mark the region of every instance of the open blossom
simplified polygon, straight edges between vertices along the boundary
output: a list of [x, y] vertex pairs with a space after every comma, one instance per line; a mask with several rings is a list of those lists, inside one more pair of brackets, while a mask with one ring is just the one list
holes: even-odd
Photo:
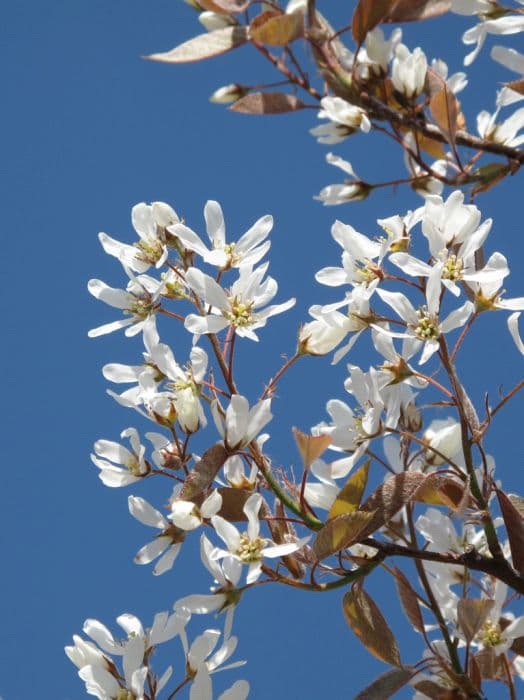
[[483, 45], [488, 34], [501, 35], [512, 35], [524, 31], [524, 15], [520, 14], [506, 14], [497, 18], [485, 20], [465, 32], [462, 38], [463, 43], [467, 45], [474, 45], [474, 49], [464, 58], [464, 65], [470, 65], [478, 55]]
[[248, 401], [244, 396], [234, 394], [231, 398], [229, 405], [224, 413], [215, 400], [212, 405], [212, 411], [216, 426], [226, 445], [230, 450], [237, 450], [245, 447], [256, 438], [260, 431], [272, 420], [271, 407], [271, 399], [265, 399], [260, 401], [250, 409]]
[[[193, 680], [190, 692], [190, 700], [213, 700], [211, 675], [216, 672], [236, 668], [245, 664], [245, 661], [238, 661], [224, 665], [231, 657], [235, 651], [238, 643], [237, 638], [224, 633], [222, 645], [217, 650], [217, 645], [222, 634], [216, 629], [206, 629], [203, 634], [199, 635], [190, 646], [185, 631], [180, 635], [186, 659], [186, 671], [189, 677]], [[237, 681], [232, 687], [219, 697], [219, 700], [245, 700], [249, 691], [249, 684], [245, 681]]]
[[338, 286], [344, 284], [368, 286], [375, 289], [382, 277], [381, 262], [381, 255], [383, 251], [383, 247], [379, 241], [374, 241], [355, 230], [352, 226], [336, 221], [333, 225], [331, 231], [332, 237], [343, 249], [342, 260], [343, 267], [325, 267], [316, 273], [315, 279], [322, 284], [329, 286]]
[[91, 279], [88, 284], [88, 290], [94, 297], [115, 308], [122, 310], [127, 317], [98, 327], [89, 331], [89, 337], [96, 337], [126, 327], [125, 335], [129, 337], [133, 336], [142, 331], [147, 323], [154, 322], [154, 315], [159, 307], [159, 285], [158, 281], [146, 275], [134, 276], [130, 270], [126, 270], [130, 280], [125, 290], [112, 288], [102, 281], [97, 279]]
[[171, 512], [168, 517], [173, 522], [175, 526], [185, 531], [190, 531], [197, 528], [206, 520], [217, 514], [222, 506], [222, 497], [218, 491], [214, 490], [203, 502], [199, 508], [194, 502], [176, 498], [172, 499], [171, 504]]
[[324, 205], [329, 206], [342, 204], [351, 201], [358, 201], [367, 197], [371, 190], [371, 186], [358, 178], [353, 169], [350, 163], [331, 153], [326, 156], [326, 162], [337, 167], [350, 176], [351, 180], [348, 180], [341, 184], [334, 184], [324, 187], [314, 199], [321, 201]]
[[166, 518], [143, 498], [129, 495], [128, 504], [131, 515], [144, 525], [155, 528], [160, 531], [155, 539], [143, 546], [134, 557], [134, 563], [142, 565], [148, 564], [159, 558], [153, 570], [153, 575], [160, 575], [171, 569], [180, 551], [185, 532], [170, 524]]
[[126, 244], [116, 240], [105, 233], [99, 233], [99, 239], [106, 253], [119, 259], [123, 266], [142, 274], [152, 265], [158, 268], [162, 266], [166, 260], [168, 255], [167, 242], [169, 235], [165, 228], [179, 221], [179, 217], [170, 206], [162, 202], [154, 202], [150, 205], [141, 203], [134, 206], [131, 215], [133, 227], [139, 236], [139, 241], [132, 245]]
[[359, 129], [365, 133], [369, 132], [371, 125], [366, 113], [362, 108], [353, 105], [338, 97], [324, 97], [321, 101], [321, 109], [318, 114], [318, 118], [331, 120], [326, 124], [321, 125], [310, 130], [311, 134], [317, 137], [318, 142], [324, 144], [335, 144], [340, 142]]
[[190, 313], [185, 320], [185, 326], [188, 331], [196, 335], [219, 332], [229, 326], [233, 327], [237, 335], [258, 341], [255, 329], [263, 327], [271, 316], [284, 312], [293, 306], [296, 300], [292, 298], [281, 304], [263, 307], [274, 298], [278, 289], [277, 282], [272, 278], [263, 279], [268, 267], [267, 263], [253, 270], [250, 266], [242, 266], [239, 271], [239, 277], [227, 292], [211, 277], [195, 268], [190, 268], [186, 274], [186, 281], [194, 292], [206, 305], [211, 307], [211, 313], [200, 316]]
[[419, 364], [425, 363], [439, 349], [439, 338], [444, 334], [464, 325], [474, 310], [474, 305], [469, 301], [459, 308], [451, 312], [442, 322], [439, 317], [440, 297], [440, 270], [436, 267], [429, 277], [426, 287], [426, 305], [415, 309], [407, 297], [401, 293], [380, 289], [376, 292], [384, 302], [390, 306], [400, 317], [406, 325], [406, 332], [394, 332], [383, 326], [374, 325], [377, 331], [394, 337], [411, 339], [413, 349], [418, 350], [423, 346]]
[[195, 432], [201, 427], [205, 427], [207, 421], [199, 398], [201, 382], [204, 378], [207, 369], [208, 359], [206, 352], [201, 348], [196, 347], [192, 348], [188, 367], [184, 369], [176, 362], [171, 348], [160, 342], [151, 352], [152, 359], [157, 367], [165, 376], [167, 383], [167, 390], [159, 393], [159, 399], [171, 401], [175, 410], [178, 423], [184, 432], [191, 433]]
[[[149, 630], [144, 629], [139, 619], [133, 615], [123, 614], [116, 620], [127, 635], [126, 639], [115, 638], [107, 627], [97, 620], [89, 619], [85, 621], [83, 630], [96, 644], [86, 642], [79, 637], [74, 637], [75, 646], [64, 648], [70, 660], [79, 668], [79, 676], [86, 684], [87, 694], [96, 696], [100, 700], [111, 700], [131, 697], [137, 700], [144, 700], [144, 686], [147, 676], [151, 671], [148, 667], [148, 657], [157, 645], [168, 641], [181, 634], [190, 617], [190, 613], [185, 608], [171, 614], [164, 612], [156, 614], [152, 626]], [[171, 676], [172, 670], [170, 666], [162, 676], [156, 680], [157, 692], [163, 688]], [[111, 654], [122, 658], [122, 675], [118, 670]]]
[[270, 540], [260, 536], [260, 524], [258, 516], [263, 500], [260, 494], [254, 493], [247, 499], [243, 509], [248, 521], [247, 531], [242, 533], [232, 524], [220, 516], [215, 516], [210, 520], [217, 534], [227, 546], [227, 550], [218, 548], [215, 553], [216, 558], [221, 558], [231, 556], [249, 567], [245, 583], [252, 583], [258, 579], [262, 572], [262, 561], [264, 557], [275, 558], [295, 552], [303, 546], [309, 538], [283, 544], [276, 545]]
[[226, 243], [224, 217], [219, 203], [211, 200], [205, 204], [204, 213], [207, 234], [211, 244], [211, 249], [208, 249], [200, 237], [193, 231], [180, 222], [169, 228], [170, 232], [178, 238], [187, 249], [195, 252], [202, 257], [205, 262], [223, 270], [245, 266], [253, 266], [260, 261], [271, 245], [269, 241], [265, 241], [273, 226], [273, 218], [270, 214], [261, 218], [236, 242]]
[[485, 111], [480, 112], [477, 117], [477, 128], [480, 136], [485, 139], [497, 143], [516, 148], [524, 143], [524, 134], [519, 135], [519, 131], [524, 128], [524, 108], [520, 108], [504, 121], [497, 124], [498, 110], [492, 114]]
[[100, 470], [99, 477], [106, 486], [115, 487], [126, 486], [139, 480], [149, 473], [150, 467], [145, 458], [145, 448], [140, 442], [136, 429], [128, 428], [121, 433], [121, 438], [129, 438], [131, 446], [131, 451], [118, 443], [107, 440], [98, 440], [94, 446], [94, 452], [91, 456], [92, 461]]

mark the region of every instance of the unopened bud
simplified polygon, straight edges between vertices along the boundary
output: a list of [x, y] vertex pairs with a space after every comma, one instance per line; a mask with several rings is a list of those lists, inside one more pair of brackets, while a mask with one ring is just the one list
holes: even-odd
[[249, 92], [249, 88], [239, 84], [234, 83], [218, 88], [209, 98], [210, 102], [218, 104], [225, 104], [234, 103], [244, 96]]
[[401, 423], [406, 430], [412, 433], [416, 433], [422, 428], [423, 420], [422, 414], [416, 404], [412, 402], [401, 408]]
[[439, 465], [447, 462], [446, 458], [453, 459], [460, 452], [462, 444], [462, 436], [461, 427], [458, 422], [451, 420], [445, 421], [433, 421], [424, 434], [423, 439], [429, 448], [425, 451], [425, 457], [428, 463], [432, 465]]
[[347, 334], [346, 328], [329, 325], [319, 320], [315, 320], [303, 325], [299, 330], [298, 343], [298, 352], [301, 354], [307, 354], [315, 356], [321, 356], [327, 354], [339, 344]]
[[220, 29], [222, 29], [235, 24], [235, 20], [228, 15], [217, 13], [210, 11], [205, 11], [200, 13], [198, 18], [200, 23], [204, 26], [207, 31], [214, 31]]

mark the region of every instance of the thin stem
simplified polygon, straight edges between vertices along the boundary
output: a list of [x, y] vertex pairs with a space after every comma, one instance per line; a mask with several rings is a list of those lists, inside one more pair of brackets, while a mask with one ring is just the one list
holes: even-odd
[[454, 362], [455, 358], [462, 343], [467, 333], [478, 315], [475, 311], [469, 318], [462, 331], [454, 347], [450, 358], [451, 362]]
[[188, 684], [191, 680], [190, 676], [186, 676], [186, 677], [170, 694], [167, 698], [166, 700], [172, 700], [178, 692]]
[[[414, 561], [418, 574], [428, 599], [431, 605], [431, 609], [436, 619], [440, 629], [449, 654], [453, 670], [458, 674], [463, 675], [463, 671], [457, 650], [451, 639], [446, 623], [427, 577], [423, 563], [420, 559], [415, 559]], [[411, 510], [408, 506], [407, 511], [407, 519], [413, 545], [416, 545], [416, 535]]]
[[274, 386], [282, 376], [303, 354], [297, 352], [297, 353], [284, 363], [284, 364], [279, 370], [271, 379], [261, 396], [261, 400], [265, 399], [272, 391]]
[[287, 577], [279, 574], [263, 564], [262, 569], [265, 574], [272, 577], [276, 581], [295, 588], [315, 592], [323, 592], [337, 589], [345, 586], [370, 574], [380, 563], [381, 563], [381, 559], [371, 561], [337, 580], [327, 583], [314, 583], [310, 584]]

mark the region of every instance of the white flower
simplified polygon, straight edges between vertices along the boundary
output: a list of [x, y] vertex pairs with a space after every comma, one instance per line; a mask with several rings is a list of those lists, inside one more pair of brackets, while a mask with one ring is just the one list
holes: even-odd
[[524, 310], [524, 297], [520, 297], [508, 299], [504, 299], [502, 295], [504, 291], [501, 287], [504, 279], [509, 273], [509, 270], [506, 258], [500, 253], [496, 252], [491, 255], [486, 264], [487, 267], [493, 270], [495, 274], [491, 275], [489, 280], [484, 280], [473, 282], [469, 284], [475, 295], [475, 304], [478, 312], [490, 310], [499, 310], [520, 311]]
[[518, 135], [518, 133], [524, 126], [524, 108], [520, 108], [504, 121], [498, 124], [496, 122], [498, 114], [498, 110], [492, 115], [485, 111], [480, 112], [477, 117], [477, 128], [480, 135], [484, 139], [515, 148], [519, 147], [524, 141], [524, 134]]
[[371, 190], [371, 186], [358, 178], [353, 169], [350, 163], [331, 153], [326, 156], [326, 162], [337, 167], [350, 176], [352, 180], [346, 181], [342, 184], [335, 184], [324, 187], [314, 199], [321, 201], [324, 205], [329, 206], [342, 204], [351, 201], [358, 201], [366, 198]]
[[510, 35], [524, 31], [524, 15], [510, 14], [494, 19], [489, 19], [467, 30], [464, 34], [462, 38], [464, 44], [469, 45], [475, 44], [475, 48], [465, 57], [464, 64], [469, 65], [474, 61], [481, 49], [488, 34], [503, 35]]
[[132, 451], [116, 442], [105, 440], [98, 440], [94, 445], [95, 454], [91, 454], [91, 460], [100, 470], [99, 477], [106, 486], [113, 487], [125, 486], [139, 480], [149, 473], [150, 467], [144, 458], [145, 448], [140, 442], [136, 429], [128, 428], [121, 433], [121, 438], [129, 438]]
[[402, 318], [406, 325], [406, 331], [402, 333], [394, 332], [383, 326], [374, 325], [377, 331], [397, 338], [410, 338], [413, 343], [412, 349], [418, 349], [424, 344], [419, 364], [425, 363], [439, 349], [439, 338], [444, 334], [464, 325], [474, 310], [474, 306], [469, 300], [461, 307], [451, 312], [442, 322], [439, 318], [440, 294], [441, 283], [440, 278], [440, 269], [436, 266], [427, 281], [426, 290], [426, 305], [416, 310], [406, 296], [401, 293], [378, 289], [376, 293], [387, 304]]
[[209, 32], [224, 28], [234, 24], [234, 20], [229, 16], [225, 14], [208, 11], [204, 11], [198, 13], [198, 20], [205, 28]]
[[124, 244], [112, 238], [105, 233], [99, 233], [99, 239], [106, 253], [119, 259], [123, 266], [142, 274], [152, 265], [158, 268], [162, 266], [167, 258], [168, 253], [167, 245], [166, 227], [179, 221], [179, 217], [170, 206], [162, 202], [153, 202], [151, 206], [141, 202], [132, 208], [132, 223], [139, 236], [139, 241], [133, 245]]
[[[203, 667], [198, 670], [191, 687], [189, 700], [214, 700], [211, 676], [207, 670]], [[245, 700], [248, 696], [250, 687], [247, 681], [241, 680], [235, 682], [231, 687], [219, 696], [217, 700]]]
[[275, 558], [295, 552], [303, 546], [309, 538], [305, 538], [294, 543], [288, 543], [276, 545], [270, 540], [260, 537], [260, 524], [258, 515], [262, 502], [262, 496], [255, 492], [246, 501], [243, 510], [248, 520], [248, 525], [246, 533], [240, 533], [235, 526], [220, 516], [214, 516], [211, 521], [216, 532], [226, 545], [228, 550], [217, 549], [214, 556], [221, 558], [231, 556], [249, 567], [246, 579], [247, 584], [252, 583], [258, 579], [261, 574], [262, 561], [264, 557]]
[[404, 44], [399, 44], [396, 48], [395, 57], [392, 64], [392, 69], [391, 78], [394, 86], [397, 91], [403, 94], [409, 99], [416, 97], [422, 92], [425, 83], [427, 68], [427, 60], [425, 54], [419, 47], [415, 48], [411, 53]]
[[371, 124], [364, 110], [347, 102], [339, 97], [323, 97], [320, 104], [322, 108], [318, 113], [318, 117], [322, 119], [329, 119], [330, 123], [321, 125], [310, 130], [311, 134], [317, 137], [318, 142], [324, 144], [335, 144], [341, 142], [350, 135], [359, 129], [366, 133], [370, 130]]
[[519, 312], [515, 312], [509, 316], [507, 321], [509, 330], [512, 337], [519, 352], [524, 355], [524, 343], [521, 338], [519, 332], [518, 325], [518, 321], [520, 317], [521, 313]]
[[222, 497], [218, 491], [214, 490], [203, 502], [200, 507], [191, 501], [186, 501], [182, 499], [174, 499], [171, 503], [171, 512], [167, 518], [173, 522], [175, 526], [185, 531], [190, 531], [197, 528], [206, 520], [217, 514], [222, 506]]
[[142, 331], [148, 323], [154, 323], [154, 315], [159, 307], [158, 298], [159, 282], [146, 275], [135, 277], [131, 271], [126, 269], [130, 281], [125, 290], [110, 287], [102, 281], [97, 279], [91, 279], [88, 284], [88, 290], [96, 298], [111, 306], [122, 310], [129, 317], [103, 325], [89, 331], [88, 337], [96, 337], [126, 327], [125, 335], [131, 337]]
[[185, 533], [171, 525], [162, 514], [141, 497], [129, 496], [128, 503], [130, 514], [143, 524], [160, 530], [160, 534], [152, 541], [143, 546], [134, 557], [134, 563], [142, 565], [148, 564], [157, 558], [159, 558], [153, 570], [153, 575], [160, 575], [171, 569], [177, 556], [178, 556]]
[[365, 45], [366, 55], [371, 67], [375, 73], [387, 73], [388, 65], [402, 37], [402, 30], [399, 28], [394, 29], [389, 39], [385, 39], [383, 31], [380, 27], [376, 27], [367, 33], [365, 41]]
[[234, 393], [223, 417], [223, 412], [217, 401], [214, 401], [211, 407], [216, 426], [226, 445], [230, 450], [237, 450], [246, 446], [255, 439], [260, 431], [273, 419], [270, 408], [271, 400], [267, 399], [260, 401], [250, 410], [248, 400], [243, 396]]
[[201, 383], [204, 378], [207, 369], [208, 357], [203, 349], [196, 347], [191, 349], [189, 368], [184, 369], [176, 363], [172, 350], [166, 344], [160, 343], [152, 348], [151, 355], [153, 362], [168, 380], [167, 387], [169, 391], [159, 393], [160, 399], [172, 399], [178, 422], [183, 431], [189, 433], [195, 432], [201, 427], [206, 427], [207, 421], [199, 397]]
[[223, 270], [245, 266], [253, 266], [260, 261], [270, 247], [270, 241], [263, 242], [269, 234], [273, 225], [273, 219], [271, 215], [267, 215], [261, 218], [235, 243], [226, 244], [225, 231], [225, 224], [222, 210], [218, 202], [210, 200], [205, 205], [204, 212], [207, 233], [212, 245], [211, 251], [208, 249], [200, 237], [185, 225], [180, 223], [170, 227], [169, 231], [178, 238], [187, 249], [195, 252], [202, 257], [204, 261]]
[[460, 423], [450, 418], [442, 420], [433, 420], [423, 435], [423, 440], [428, 446], [424, 454], [426, 461], [432, 465], [440, 465], [446, 462], [446, 458], [453, 461], [457, 455], [462, 456], [462, 433]]
[[348, 317], [336, 310], [324, 314], [319, 318], [305, 324], [300, 328], [298, 340], [300, 351], [306, 354], [315, 355], [324, 355], [332, 351], [345, 338], [349, 331], [352, 323]]
[[333, 225], [331, 231], [332, 237], [343, 249], [342, 261], [343, 268], [332, 267], [324, 268], [315, 274], [315, 279], [320, 283], [329, 286], [338, 286], [344, 284], [371, 286], [373, 288], [377, 286], [382, 276], [382, 271], [380, 266], [381, 260], [382, 246], [380, 242], [371, 240], [366, 236], [355, 230], [352, 226], [336, 221]]
[[237, 335], [258, 341], [255, 329], [265, 326], [268, 318], [287, 310], [293, 306], [296, 300], [292, 298], [281, 304], [262, 307], [274, 298], [278, 289], [276, 281], [270, 277], [263, 281], [268, 265], [267, 263], [253, 270], [250, 266], [242, 266], [239, 271], [239, 276], [227, 293], [214, 279], [195, 268], [190, 268], [186, 274], [186, 281], [195, 293], [206, 305], [211, 307], [211, 313], [200, 316], [189, 314], [185, 320], [185, 326], [188, 331], [196, 335], [218, 332], [229, 326], [233, 327]]

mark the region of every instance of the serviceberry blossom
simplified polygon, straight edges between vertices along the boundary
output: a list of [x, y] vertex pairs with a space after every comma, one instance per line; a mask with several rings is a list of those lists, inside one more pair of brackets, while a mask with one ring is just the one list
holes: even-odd
[[198, 254], [207, 263], [223, 270], [256, 265], [268, 251], [271, 245], [269, 241], [265, 241], [273, 226], [273, 219], [272, 215], [266, 215], [261, 218], [236, 242], [226, 243], [225, 230], [225, 224], [222, 210], [218, 202], [210, 200], [205, 204], [204, 213], [207, 234], [211, 243], [211, 249], [207, 248], [201, 238], [193, 231], [180, 222], [169, 228], [170, 233], [179, 239], [185, 248]]
[[243, 510], [248, 520], [248, 525], [246, 533], [240, 533], [236, 527], [220, 516], [215, 516], [210, 520], [217, 534], [227, 546], [227, 550], [217, 548], [214, 557], [219, 558], [231, 556], [249, 567], [246, 579], [247, 584], [253, 583], [260, 577], [263, 557], [277, 558], [299, 550], [310, 539], [308, 537], [292, 542], [276, 545], [270, 540], [260, 536], [260, 524], [258, 516], [263, 500], [260, 494], [254, 493], [246, 501]]
[[314, 199], [321, 201], [324, 205], [329, 206], [343, 204], [350, 201], [358, 201], [367, 197], [372, 188], [369, 184], [358, 178], [349, 162], [329, 152], [326, 156], [326, 162], [337, 167], [351, 177], [342, 184], [334, 184], [324, 187]]
[[233, 394], [225, 413], [216, 399], [211, 405], [213, 417], [217, 428], [227, 448], [233, 451], [245, 447], [254, 440], [263, 428], [272, 420], [271, 407], [271, 399], [265, 399], [260, 401], [250, 409], [248, 401], [244, 396]]
[[168, 255], [167, 243], [172, 236], [166, 231], [167, 227], [179, 221], [179, 217], [170, 206], [162, 202], [154, 202], [150, 205], [142, 203], [133, 206], [131, 214], [132, 224], [139, 237], [139, 241], [133, 245], [129, 245], [116, 240], [103, 232], [99, 234], [99, 239], [106, 253], [115, 257], [121, 262], [124, 267], [139, 273], [147, 271], [153, 265], [159, 269], [165, 262]]
[[352, 286], [360, 285], [369, 286], [372, 290], [378, 285], [383, 275], [381, 267], [381, 258], [383, 254], [383, 247], [379, 241], [374, 241], [355, 230], [352, 226], [337, 221], [332, 225], [331, 233], [334, 240], [339, 244], [343, 251], [342, 258], [343, 267], [326, 267], [316, 273], [315, 278], [319, 283], [329, 286], [337, 286], [348, 284]]
[[160, 531], [155, 539], [143, 546], [134, 557], [134, 563], [142, 565], [148, 564], [159, 558], [153, 570], [153, 575], [160, 575], [171, 569], [179, 553], [185, 536], [185, 532], [171, 524], [164, 516], [144, 499], [136, 496], [129, 496], [128, 501], [129, 510], [132, 516], [144, 525], [155, 528]]
[[350, 135], [359, 129], [365, 133], [369, 132], [371, 128], [371, 124], [365, 111], [361, 108], [353, 105], [338, 97], [323, 97], [320, 104], [322, 108], [318, 113], [318, 117], [322, 119], [330, 119], [328, 123], [316, 127], [310, 130], [311, 134], [316, 137], [319, 143], [329, 145], [339, 143], [346, 139]]
[[497, 119], [499, 110], [492, 114], [485, 111], [480, 112], [477, 117], [477, 129], [480, 136], [486, 140], [516, 148], [520, 146], [524, 141], [524, 134], [517, 133], [524, 127], [524, 108], [520, 108], [514, 112], [511, 116], [501, 123], [497, 123]]
[[211, 307], [211, 312], [202, 315], [190, 314], [185, 319], [185, 328], [196, 336], [209, 333], [216, 333], [228, 327], [232, 327], [237, 335], [258, 341], [258, 337], [254, 330], [265, 326], [268, 318], [291, 308], [297, 301], [293, 298], [280, 304], [263, 307], [274, 298], [278, 289], [277, 281], [270, 277], [263, 279], [268, 267], [267, 263], [255, 269], [243, 265], [239, 270], [239, 276], [228, 291], [224, 290], [214, 279], [196, 268], [190, 268], [186, 274], [186, 281], [193, 291], [205, 305]]
[[440, 297], [440, 269], [436, 266], [428, 279], [426, 287], [426, 304], [416, 309], [404, 294], [381, 289], [377, 289], [378, 296], [395, 311], [406, 325], [406, 332], [391, 331], [388, 327], [377, 325], [372, 326], [378, 331], [399, 338], [410, 338], [413, 344], [412, 349], [419, 350], [422, 346], [422, 351], [419, 364], [424, 364], [439, 349], [439, 337], [459, 327], [463, 326], [474, 311], [474, 305], [469, 301], [459, 308], [451, 312], [442, 322], [439, 317]]
[[[231, 657], [236, 649], [238, 641], [235, 636], [230, 636], [224, 632], [222, 643], [220, 647], [216, 649], [222, 633], [216, 629], [206, 629], [203, 634], [199, 635], [190, 646], [184, 629], [180, 636], [186, 660], [186, 672], [189, 678], [193, 680], [193, 686], [190, 696], [190, 700], [212, 700], [210, 675], [216, 672], [237, 668], [245, 664], [245, 661], [238, 661], [224, 665]], [[237, 697], [246, 697], [249, 685], [243, 680], [242, 685], [246, 694]]]
[[140, 442], [138, 432], [133, 428], [128, 428], [121, 433], [121, 438], [129, 438], [131, 450], [113, 441], [105, 440], [98, 440], [94, 445], [94, 454], [91, 454], [91, 460], [100, 470], [99, 477], [106, 486], [113, 487], [126, 486], [139, 480], [148, 474], [151, 468], [145, 458], [145, 448]]
[[[201, 427], [205, 427], [207, 421], [199, 398], [201, 383], [207, 371], [208, 357], [203, 348], [195, 347], [191, 350], [189, 365], [184, 369], [176, 362], [171, 348], [165, 344], [159, 343], [152, 351], [151, 355], [155, 365], [166, 377], [166, 390], [159, 392], [159, 399], [165, 401], [172, 402], [176, 415], [176, 420], [184, 432], [189, 433], [195, 432]], [[164, 413], [161, 409], [158, 413]]]
[[412, 53], [404, 44], [399, 44], [396, 48], [392, 65], [391, 80], [396, 90], [401, 93], [408, 99], [414, 99], [421, 93], [424, 87], [428, 65], [426, 57], [423, 51], [417, 46]]
[[91, 279], [88, 284], [88, 290], [94, 297], [115, 308], [121, 309], [127, 317], [98, 327], [89, 331], [89, 337], [96, 337], [113, 332], [122, 328], [126, 328], [125, 335], [131, 337], [142, 331], [148, 322], [154, 321], [154, 315], [159, 307], [159, 282], [153, 278], [146, 275], [135, 276], [130, 269], [125, 269], [130, 279], [125, 290], [112, 288], [102, 281], [97, 279]]
[[[144, 685], [148, 675], [156, 685], [157, 691], [161, 691], [169, 679], [173, 670], [169, 667], [160, 678], [156, 678], [149, 667], [149, 657], [156, 646], [184, 633], [184, 628], [190, 617], [190, 613], [183, 608], [170, 615], [167, 611], [156, 614], [151, 629], [145, 630], [137, 617], [126, 613], [117, 618], [118, 623], [127, 635], [125, 639], [116, 639], [105, 625], [97, 620], [89, 619], [84, 623], [83, 632], [97, 644], [86, 642], [79, 637], [74, 637], [75, 647], [65, 647], [66, 654], [79, 669], [79, 676], [86, 684], [86, 692], [102, 700], [111, 700], [131, 697], [137, 700], [144, 700]], [[120, 673], [110, 655], [122, 657], [122, 673]]]
[[184, 500], [180, 498], [175, 498], [170, 501], [171, 512], [167, 518], [173, 522], [175, 526], [185, 531], [190, 531], [199, 527], [205, 521], [218, 513], [222, 505], [222, 497], [218, 491], [214, 490], [203, 502], [199, 508], [194, 502]]

